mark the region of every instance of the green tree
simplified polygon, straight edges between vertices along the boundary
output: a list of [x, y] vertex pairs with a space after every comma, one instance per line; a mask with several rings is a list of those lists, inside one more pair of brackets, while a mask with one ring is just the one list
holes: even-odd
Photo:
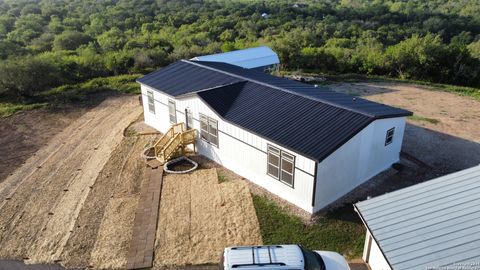
[[444, 67], [439, 64], [443, 61], [441, 59], [447, 55], [446, 45], [442, 44], [441, 38], [437, 35], [428, 34], [423, 37], [416, 35], [403, 41], [396, 45], [389, 46], [386, 51], [386, 55], [389, 62], [389, 68], [394, 71], [394, 74], [404, 78], [427, 79], [427, 80], [438, 79], [445, 75], [444, 72]]
[[115, 51], [121, 49], [125, 44], [127, 40], [127, 39], [124, 34], [120, 29], [116, 28], [113, 28], [103, 33], [97, 37], [97, 41], [101, 48], [105, 51]]
[[56, 50], [74, 50], [80, 46], [84, 44], [86, 44], [91, 41], [91, 38], [87, 35], [80, 32], [72, 31], [66, 31], [61, 34], [56, 36], [53, 42], [53, 49]]

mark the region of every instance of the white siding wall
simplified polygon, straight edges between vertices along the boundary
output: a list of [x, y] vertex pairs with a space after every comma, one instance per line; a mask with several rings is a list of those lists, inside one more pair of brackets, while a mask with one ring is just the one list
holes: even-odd
[[[365, 246], [363, 256], [363, 260], [369, 265], [371, 270], [391, 270], [391, 268], [385, 258], [377, 243], [373, 237], [371, 238], [370, 232], [367, 229]], [[370, 237], [371, 244], [369, 246], [368, 243]]]
[[[318, 165], [317, 174], [314, 213], [333, 202], [370, 178], [387, 169], [394, 163], [399, 161], [399, 156], [401, 149], [405, 125], [405, 117], [392, 118], [376, 120], [321, 162]], [[385, 146], [386, 131], [395, 126], [393, 141], [390, 145]]]
[[[294, 152], [279, 146], [256, 135], [224, 121], [201, 100], [196, 96], [176, 100], [177, 122], [185, 122], [184, 108], [189, 108], [193, 115], [195, 130], [200, 131], [199, 112], [217, 120], [218, 120], [219, 138], [219, 147], [212, 146], [198, 137], [197, 141], [197, 151], [256, 184], [307, 211], [312, 213], [312, 199], [315, 165], [314, 161]], [[270, 144], [295, 156], [295, 163], [294, 188], [287, 185], [267, 175], [267, 144]], [[155, 100], [155, 115], [149, 112], [147, 96], [146, 97], [148, 87], [141, 85], [144, 108], [144, 118], [146, 123], [162, 132], [166, 131], [170, 126], [168, 115], [168, 99], [174, 99], [157, 91], [153, 91]]]

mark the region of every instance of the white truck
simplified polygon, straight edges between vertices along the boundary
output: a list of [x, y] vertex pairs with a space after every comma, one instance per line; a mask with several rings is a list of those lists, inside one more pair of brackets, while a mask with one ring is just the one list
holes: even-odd
[[265, 246], [251, 246], [229, 247], [224, 249], [218, 269], [223, 270], [244, 269], [248, 270], [269, 269], [276, 270], [330, 270], [350, 270], [349, 265], [343, 256], [335, 252], [325, 251], [311, 251], [299, 245], [269, 245]]

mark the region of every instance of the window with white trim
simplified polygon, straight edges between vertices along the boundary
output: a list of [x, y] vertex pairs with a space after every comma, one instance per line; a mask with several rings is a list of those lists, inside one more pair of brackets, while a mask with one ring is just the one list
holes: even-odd
[[174, 124], [177, 123], [176, 110], [176, 106], [174, 101], [170, 100], [168, 100], [169, 115], [169, 119], [170, 123]]
[[267, 174], [280, 181], [292, 187], [293, 187], [294, 183], [294, 172], [295, 156], [290, 154], [268, 144], [267, 149]]
[[148, 90], [147, 92], [148, 106], [150, 112], [154, 114], [155, 114], [155, 109], [154, 98], [153, 91]]
[[218, 147], [218, 121], [202, 114], [199, 114], [200, 118], [200, 130], [201, 138], [214, 145]]
[[191, 109], [187, 109], [185, 110], [186, 116], [186, 121], [187, 129], [193, 129], [193, 116], [191, 111], [189, 110]]
[[395, 128], [392, 128], [388, 130], [386, 134], [385, 145], [386, 146], [392, 143], [393, 141], [394, 132]]

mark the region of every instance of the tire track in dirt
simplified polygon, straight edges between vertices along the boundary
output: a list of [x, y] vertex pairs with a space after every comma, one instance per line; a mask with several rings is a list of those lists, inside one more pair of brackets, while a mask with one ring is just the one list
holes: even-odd
[[[33, 253], [28, 255], [33, 263], [45, 263], [58, 260], [63, 249], [69, 237], [83, 204], [95, 182], [99, 173], [109, 159], [111, 154], [115, 148], [123, 138], [123, 130], [125, 126], [137, 119], [140, 114], [139, 110], [135, 113], [127, 111], [119, 115], [119, 122], [115, 121], [115, 125], [113, 130], [115, 130], [114, 136], [106, 136], [105, 142], [97, 145], [94, 153], [82, 164], [82, 168], [90, 168], [87, 170], [83, 170], [69, 183], [67, 192], [56, 203], [49, 212], [56, 213], [63, 213], [61, 214], [54, 214], [52, 218], [48, 220], [48, 224], [42, 229], [42, 233], [36, 242], [39, 246], [32, 248]], [[60, 231], [59, 228], [65, 228]]]
[[[4, 205], [5, 199], [11, 196], [15, 191], [19, 184], [21, 184], [23, 180], [30, 177], [48, 162], [61, 150], [62, 150], [69, 145], [65, 143], [59, 145], [54, 143], [50, 143], [40, 149], [27, 160], [24, 164], [37, 164], [37, 166], [22, 166], [15, 171], [4, 181], [0, 182], [0, 208]], [[65, 129], [54, 137], [52, 141], [62, 142], [69, 140], [68, 136], [76, 130], [80, 129], [91, 122], [95, 118], [89, 114], [93, 114], [87, 112], [84, 116], [75, 121]]]
[[[8, 258], [19, 259], [26, 257], [25, 246], [30, 246], [35, 238], [31, 238], [28, 245], [24, 244], [19, 244], [15, 247], [15, 241], [21, 241], [24, 235], [34, 235], [40, 232], [43, 223], [47, 220], [48, 206], [44, 207], [50, 201], [57, 196], [46, 196], [45, 194], [53, 195], [58, 194], [60, 189], [67, 188], [60, 181], [64, 180], [68, 181], [69, 177], [63, 177], [62, 170], [69, 169], [68, 165], [75, 167], [71, 171], [70, 177], [76, 177], [78, 165], [73, 162], [69, 163], [70, 160], [79, 160], [80, 151], [75, 151], [82, 145], [78, 144], [77, 140], [72, 139], [72, 144], [61, 152], [57, 152], [56, 158], [51, 158], [48, 163], [29, 178], [25, 179], [12, 196], [12, 200], [7, 202], [0, 210], [1, 223], [0, 241], [3, 245], [0, 249], [0, 256]], [[87, 134], [80, 134], [76, 139], [80, 140], [81, 136], [88, 136], [97, 131], [93, 129]], [[39, 212], [31, 215], [27, 215], [31, 209], [35, 209]], [[30, 226], [37, 229], [30, 230]], [[13, 246], [13, 250], [7, 250]], [[27, 224], [22, 226], [22, 222]], [[91, 122], [96, 125], [99, 123]], [[12, 243], [9, 244], [10, 238]], [[34, 164], [29, 166], [36, 166]], [[27, 221], [24, 221], [26, 217]]]
[[132, 236], [134, 218], [137, 208], [140, 195], [140, 188], [146, 178], [145, 174], [146, 166], [143, 158], [138, 154], [142, 152], [146, 143], [152, 141], [153, 137], [149, 136], [140, 138], [138, 142], [132, 149], [130, 157], [126, 159], [122, 172], [119, 176], [119, 180], [114, 192], [106, 206], [103, 218], [97, 228], [98, 232], [94, 246], [90, 246], [91, 250], [90, 259], [90, 266], [99, 269], [116, 269], [125, 267], [127, 260], [128, 250]]
[[[132, 151], [137, 143], [137, 138], [125, 138], [113, 153], [110, 159], [101, 171], [80, 212], [71, 235], [64, 248], [61, 257], [61, 264], [70, 268], [86, 268], [90, 259], [90, 254], [95, 243], [97, 234], [108, 202], [113, 193], [113, 187], [117, 186], [119, 181], [120, 176], [126, 161], [130, 156]], [[119, 164], [124, 164], [119, 172], [117, 169]]]
[[[71, 223], [89, 190], [82, 189], [82, 185], [76, 186], [79, 197], [73, 196], [63, 191], [68, 183], [77, 175], [85, 184], [90, 182], [92, 178], [96, 180], [96, 175], [87, 173], [89, 171], [98, 172], [102, 166], [102, 159], [108, 158], [109, 155], [101, 154], [92, 160], [93, 155], [100, 154], [93, 147], [106, 142], [107, 146], [101, 148], [102, 151], [111, 152], [117, 140], [112, 140], [112, 131], [120, 128], [120, 132], [113, 132], [121, 137], [121, 122], [134, 110], [132, 97], [124, 97], [106, 101], [98, 112], [91, 115], [95, 118], [85, 125], [77, 128], [78, 133], [72, 136], [67, 142], [68, 146], [54, 155], [37, 171], [30, 177], [26, 178], [18, 187], [11, 200], [0, 209], [0, 230], [0, 241], [2, 245], [0, 249], [0, 256], [6, 258], [21, 258], [31, 253], [27, 251], [40, 246], [36, 241], [40, 233], [47, 235], [51, 230], [62, 231], [61, 241], [65, 241], [65, 230], [69, 231], [68, 225], [64, 222], [56, 223], [58, 227], [54, 226], [44, 227], [53, 218], [61, 217], [57, 220], [66, 220], [61, 218], [63, 214], [69, 217], [67, 223]], [[68, 195], [72, 202], [66, 213], [55, 213], [47, 215], [64, 195]], [[94, 167], [77, 170], [83, 165], [88, 164], [89, 159]], [[60, 148], [61, 141], [51, 142]], [[28, 163], [23, 166], [36, 166]], [[55, 239], [59, 236], [57, 231]], [[48, 244], [51, 241], [45, 240]], [[51, 251], [46, 249], [46, 253]]]

